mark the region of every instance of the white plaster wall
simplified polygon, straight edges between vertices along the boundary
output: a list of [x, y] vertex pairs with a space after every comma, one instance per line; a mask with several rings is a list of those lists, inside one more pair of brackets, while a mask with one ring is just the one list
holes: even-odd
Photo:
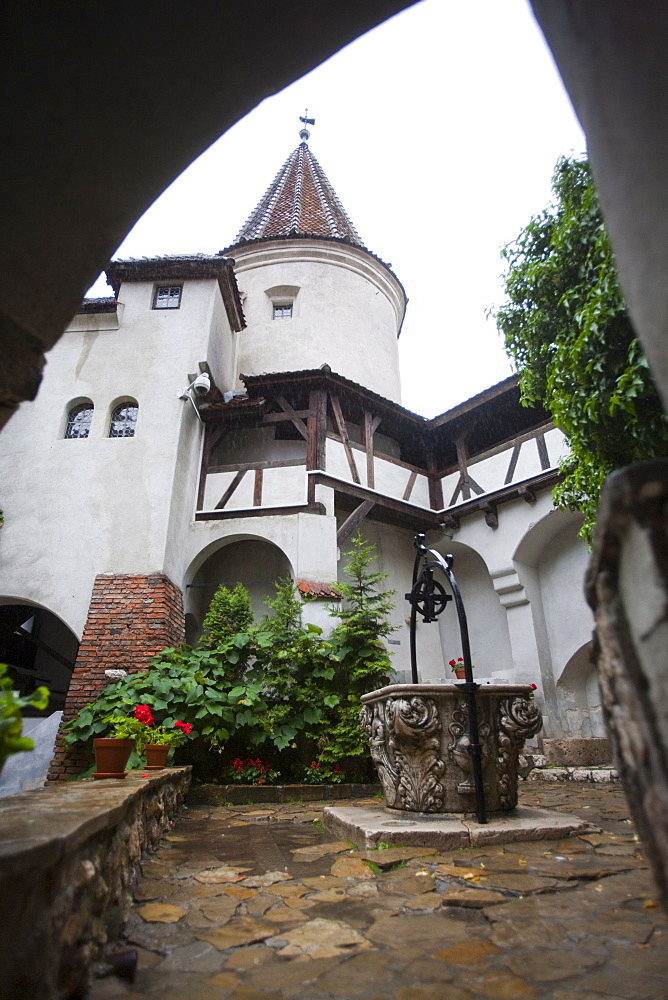
[[[290, 240], [263, 243], [233, 250], [235, 272], [240, 289], [245, 293], [244, 308], [248, 328], [241, 334], [238, 367], [244, 375], [318, 368], [326, 363], [333, 371], [361, 384], [394, 401], [400, 401], [400, 382], [398, 361], [397, 336], [405, 304], [403, 292], [391, 273], [363, 250], [323, 240]], [[272, 301], [265, 292], [277, 286], [299, 287], [292, 319], [272, 320]]]
[[[327, 474], [352, 483], [352, 478], [349, 465], [343, 445], [338, 442], [328, 438], [326, 441], [326, 466]], [[361, 462], [358, 463], [356, 456], [356, 463], [361, 476], [365, 468], [365, 464], [360, 473], [360, 468]]]
[[307, 502], [305, 467], [298, 466], [286, 468], [266, 469], [263, 474], [262, 499], [262, 507], [271, 506], [302, 504]]
[[[477, 681], [493, 680], [493, 675], [513, 674], [513, 658], [508, 629], [507, 614], [500, 602], [487, 567], [480, 555], [458, 542], [450, 541], [447, 546], [439, 545], [440, 552], [454, 555], [453, 569], [463, 600], [467, 617], [472, 664], [475, 668], [474, 676]], [[463, 654], [458, 617], [452, 600], [438, 620], [444, 663], [457, 658]], [[445, 586], [446, 591], [450, 593], [449, 585], [445, 582], [441, 573], [437, 570], [434, 577]], [[447, 676], [451, 678], [450, 669]]]
[[[62, 618], [79, 637], [86, 619], [94, 577], [100, 572], [139, 573], [163, 571], [182, 420], [198, 422], [190, 407], [176, 396], [199, 361], [207, 359], [213, 298], [220, 294], [216, 280], [185, 282], [180, 310], [151, 310], [153, 283], [129, 283], [122, 286], [119, 297], [125, 306], [119, 330], [68, 330], [50, 353], [37, 400], [23, 404], [0, 438], [0, 466], [6, 523], [0, 534], [0, 591], [41, 604]], [[135, 437], [126, 439], [107, 438], [110, 412], [114, 402], [130, 396], [140, 403]], [[89, 439], [63, 440], [65, 418], [71, 400], [88, 397], [96, 404]], [[196, 489], [190, 472], [180, 489], [192, 502]]]
[[443, 494], [444, 505], [446, 508], [451, 505], [451, 500], [460, 477], [459, 471], [457, 471], [441, 478], [441, 483]]
[[557, 466], [560, 460], [568, 455], [569, 451], [567, 440], [562, 432], [558, 428], [554, 428], [545, 433], [545, 441], [551, 466]]
[[266, 515], [261, 517], [231, 518], [220, 521], [215, 520], [190, 522], [183, 532], [187, 555], [187, 569], [183, 583], [191, 583], [199, 568], [214, 551], [232, 542], [247, 539], [257, 539], [269, 542], [279, 548], [285, 555], [296, 578], [320, 582], [331, 582], [337, 579], [336, 522], [334, 517], [301, 513], [290, 515]]
[[[379, 492], [398, 499], [402, 499], [412, 471], [375, 457], [374, 461], [375, 489]], [[426, 476], [418, 475], [415, 482], [408, 502], [420, 506], [430, 508], [428, 481]]]
[[594, 624], [593, 616], [584, 598], [583, 585], [588, 559], [587, 545], [577, 537], [578, 524], [570, 522], [546, 544], [538, 563], [538, 569], [548, 637], [555, 681], [558, 681], [567, 663], [578, 649], [589, 642]]
[[[229, 486], [236, 476], [236, 472], [213, 473], [207, 476], [204, 498], [204, 510], [214, 510]], [[244, 509], [253, 506], [254, 482], [254, 473], [250, 470], [244, 476], [225, 505], [225, 510], [236, 509]]]

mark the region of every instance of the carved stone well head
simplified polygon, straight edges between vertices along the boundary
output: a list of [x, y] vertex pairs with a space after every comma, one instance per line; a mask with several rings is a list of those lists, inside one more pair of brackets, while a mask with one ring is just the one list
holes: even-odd
[[[371, 753], [382, 783], [388, 808], [405, 812], [433, 814], [475, 812], [475, 786], [472, 756], [470, 752], [469, 700], [464, 690], [455, 684], [431, 685], [389, 685], [363, 696], [361, 721], [370, 741]], [[536, 734], [542, 726], [542, 716], [529, 685], [482, 685], [476, 692], [477, 721], [485, 804], [490, 813], [513, 810], [517, 803], [518, 759], [526, 739]]]

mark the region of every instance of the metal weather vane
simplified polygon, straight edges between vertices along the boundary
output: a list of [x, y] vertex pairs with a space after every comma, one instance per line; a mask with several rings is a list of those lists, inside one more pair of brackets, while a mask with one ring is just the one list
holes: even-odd
[[308, 107], [305, 110], [304, 116], [300, 116], [299, 119], [303, 126], [299, 134], [300, 138], [305, 142], [310, 138], [310, 133], [306, 127], [308, 125], [315, 126], [315, 118], [308, 118]]

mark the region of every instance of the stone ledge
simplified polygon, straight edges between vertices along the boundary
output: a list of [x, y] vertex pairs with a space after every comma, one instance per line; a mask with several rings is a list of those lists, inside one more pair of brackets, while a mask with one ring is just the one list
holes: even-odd
[[104, 945], [117, 938], [129, 912], [132, 891], [143, 850], [157, 848], [162, 834], [167, 830], [191, 783], [191, 768], [166, 769], [143, 779], [141, 771], [130, 772], [127, 780], [83, 781], [58, 784], [0, 799], [0, 953], [3, 957], [2, 1000], [58, 1000], [87, 993], [93, 962]]
[[558, 782], [580, 782], [603, 783], [615, 783], [619, 781], [619, 773], [612, 767], [590, 767], [586, 768], [570, 767], [546, 767], [544, 768], [536, 768], [527, 775], [527, 780], [531, 781]]
[[367, 798], [382, 793], [381, 784], [370, 783], [362, 784], [341, 783], [340, 784], [307, 785], [301, 784], [289, 785], [259, 786], [232, 784], [225, 785], [207, 784], [191, 787], [187, 800], [189, 805], [224, 805], [228, 803], [239, 805], [254, 803], [282, 803]]
[[612, 760], [611, 750], [608, 740], [604, 737], [591, 737], [587, 738], [571, 738], [567, 739], [543, 738], [543, 750], [548, 764], [571, 767], [580, 767], [589, 768], [602, 765], [610, 767]]
[[381, 842], [411, 847], [426, 847], [445, 850], [490, 844], [566, 838], [575, 831], [589, 829], [589, 823], [575, 816], [539, 808], [519, 807], [505, 814], [491, 816], [487, 824], [481, 825], [469, 817], [452, 814], [435, 814], [430, 818], [415, 819], [392, 815], [382, 806], [334, 806], [324, 808], [323, 821], [326, 829], [341, 840], [349, 840], [359, 848], [376, 848]]

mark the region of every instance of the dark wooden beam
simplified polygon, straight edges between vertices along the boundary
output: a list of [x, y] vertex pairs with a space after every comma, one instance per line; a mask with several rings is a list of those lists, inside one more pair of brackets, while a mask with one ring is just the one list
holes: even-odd
[[337, 544], [340, 548], [353, 533], [358, 526], [371, 510], [374, 506], [375, 502], [371, 500], [365, 500], [348, 516], [337, 532]]
[[[417, 473], [414, 469], [409, 476], [408, 482], [403, 495], [403, 500], [407, 501], [409, 500], [415, 483], [417, 478]], [[440, 509], [442, 508], [442, 502]]]
[[[259, 422], [262, 424], [274, 424], [293, 420], [293, 416], [285, 411], [281, 413], [272, 413], [264, 414]], [[301, 419], [306, 419], [314, 415], [310, 409], [306, 410], [293, 411], [295, 416]]]
[[231, 510], [216, 509], [212, 511], [201, 511], [196, 513], [195, 521], [218, 520], [223, 520], [235, 518], [245, 518], [262, 516], [291, 515], [301, 513], [308, 513], [322, 515], [327, 514], [323, 503], [315, 503], [277, 507], [255, 507]]
[[262, 505], [263, 468], [259, 468], [255, 470], [253, 504], [254, 506], [258, 507]]
[[383, 510], [391, 511], [399, 515], [398, 521], [413, 530], [438, 528], [439, 520], [435, 513], [400, 500], [374, 493], [359, 485], [347, 482], [328, 475], [315, 473], [308, 477], [322, 485], [332, 488], [339, 494], [365, 501], [372, 501], [378, 513]]
[[288, 416], [297, 430], [308, 443], [309, 438], [308, 431], [305, 423], [298, 415], [289, 402], [281, 395], [277, 395], [276, 400], [281, 408]]
[[296, 459], [291, 459], [253, 462], [249, 463], [237, 463], [230, 465], [209, 467], [208, 472], [210, 475], [228, 472], [245, 471], [252, 471], [262, 469], [285, 468], [290, 467], [305, 466], [306, 461], [303, 457]]
[[351, 447], [349, 438], [339, 399], [334, 395], [330, 393], [330, 398], [336, 424], [341, 438], [348, 462], [352, 478], [354, 482], [359, 484], [361, 482]]
[[364, 446], [366, 454], [367, 481], [367, 485], [370, 489], [375, 487], [374, 459], [374, 435], [377, 428], [382, 421], [382, 417], [378, 416], [374, 417], [370, 411], [365, 409], [364, 414]]
[[246, 474], [247, 469], [240, 469], [237, 473], [220, 500], [216, 506], [215, 510], [223, 509], [228, 501], [235, 491]]
[[307, 469], [312, 470], [318, 469], [324, 472], [326, 467], [327, 402], [327, 395], [326, 390], [320, 389], [310, 391], [309, 400], [310, 415], [308, 421], [308, 430], [309, 434], [307, 456]]
[[504, 482], [504, 486], [512, 482], [517, 464], [521, 448], [521, 442], [516, 442], [513, 447], [508, 468]]
[[209, 471], [209, 464], [213, 451], [223, 437], [227, 434], [228, 428], [215, 428], [210, 425], [205, 425], [204, 438], [200, 468], [197, 499], [197, 509], [201, 509], [204, 501], [204, 497], [206, 486], [206, 478]]
[[544, 434], [541, 432], [536, 435], [536, 439], [541, 468], [543, 471], [547, 470], [550, 466], [549, 458], [546, 445]]

